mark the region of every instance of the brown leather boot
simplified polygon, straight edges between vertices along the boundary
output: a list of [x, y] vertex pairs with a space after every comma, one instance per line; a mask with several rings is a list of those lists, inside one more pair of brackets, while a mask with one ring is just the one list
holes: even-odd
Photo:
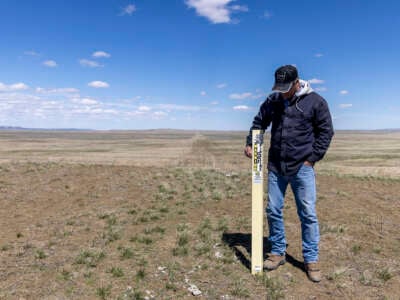
[[312, 263], [305, 263], [305, 269], [307, 273], [308, 278], [312, 281], [315, 282], [320, 282], [322, 278], [322, 276], [321, 271], [320, 271], [318, 262], [314, 262]]
[[266, 260], [265, 260], [263, 265], [265, 269], [270, 271], [273, 270], [277, 269], [280, 265], [282, 265], [286, 262], [285, 257], [285, 255], [281, 256], [273, 254], [270, 254]]

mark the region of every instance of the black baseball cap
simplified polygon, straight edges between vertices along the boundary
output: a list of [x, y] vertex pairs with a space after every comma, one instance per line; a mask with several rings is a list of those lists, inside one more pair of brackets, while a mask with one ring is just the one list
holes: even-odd
[[298, 78], [298, 73], [297, 68], [291, 65], [286, 65], [278, 68], [275, 72], [275, 82], [273, 88], [272, 86], [272, 91], [277, 92], [284, 93], [288, 92], [291, 88], [293, 84]]

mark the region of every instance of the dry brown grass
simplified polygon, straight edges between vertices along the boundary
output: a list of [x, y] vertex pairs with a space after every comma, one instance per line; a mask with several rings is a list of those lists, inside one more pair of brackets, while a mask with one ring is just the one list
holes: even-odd
[[321, 226], [321, 258], [324, 280], [319, 284], [309, 283], [301, 266], [301, 246], [299, 224], [292, 194], [288, 193], [285, 209], [285, 220], [288, 244], [289, 263], [259, 279], [253, 278], [249, 272], [251, 191], [249, 168], [251, 162], [242, 155], [245, 132], [199, 132], [149, 131], [145, 132], [0, 132], [0, 151], [2, 159], [0, 166], [0, 299], [138, 299], [153, 296], [157, 299], [181, 299], [194, 297], [187, 291], [189, 284], [197, 284], [206, 299], [221, 299], [227, 295], [232, 299], [281, 299], [397, 299], [400, 282], [400, 266], [398, 258], [400, 253], [400, 202], [398, 196], [400, 180], [397, 172], [387, 172], [398, 164], [399, 133], [338, 133], [325, 160], [317, 166], [319, 199], [318, 210]]

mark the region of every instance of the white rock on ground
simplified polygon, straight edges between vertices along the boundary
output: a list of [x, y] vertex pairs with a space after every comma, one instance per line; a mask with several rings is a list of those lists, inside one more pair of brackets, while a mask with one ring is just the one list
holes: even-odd
[[202, 292], [198, 289], [196, 285], [191, 284], [189, 288], [187, 289], [193, 294], [191, 295], [197, 296], [202, 294]]
[[218, 251], [216, 252], [215, 253], [215, 257], [217, 258], [221, 258], [224, 256]]

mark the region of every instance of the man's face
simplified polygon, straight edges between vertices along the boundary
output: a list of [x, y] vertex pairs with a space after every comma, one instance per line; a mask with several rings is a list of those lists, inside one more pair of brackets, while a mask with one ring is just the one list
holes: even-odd
[[300, 89], [300, 84], [298, 78], [294, 83], [289, 91], [285, 93], [282, 93], [283, 98], [285, 99], [289, 99], [293, 97], [296, 92]]

